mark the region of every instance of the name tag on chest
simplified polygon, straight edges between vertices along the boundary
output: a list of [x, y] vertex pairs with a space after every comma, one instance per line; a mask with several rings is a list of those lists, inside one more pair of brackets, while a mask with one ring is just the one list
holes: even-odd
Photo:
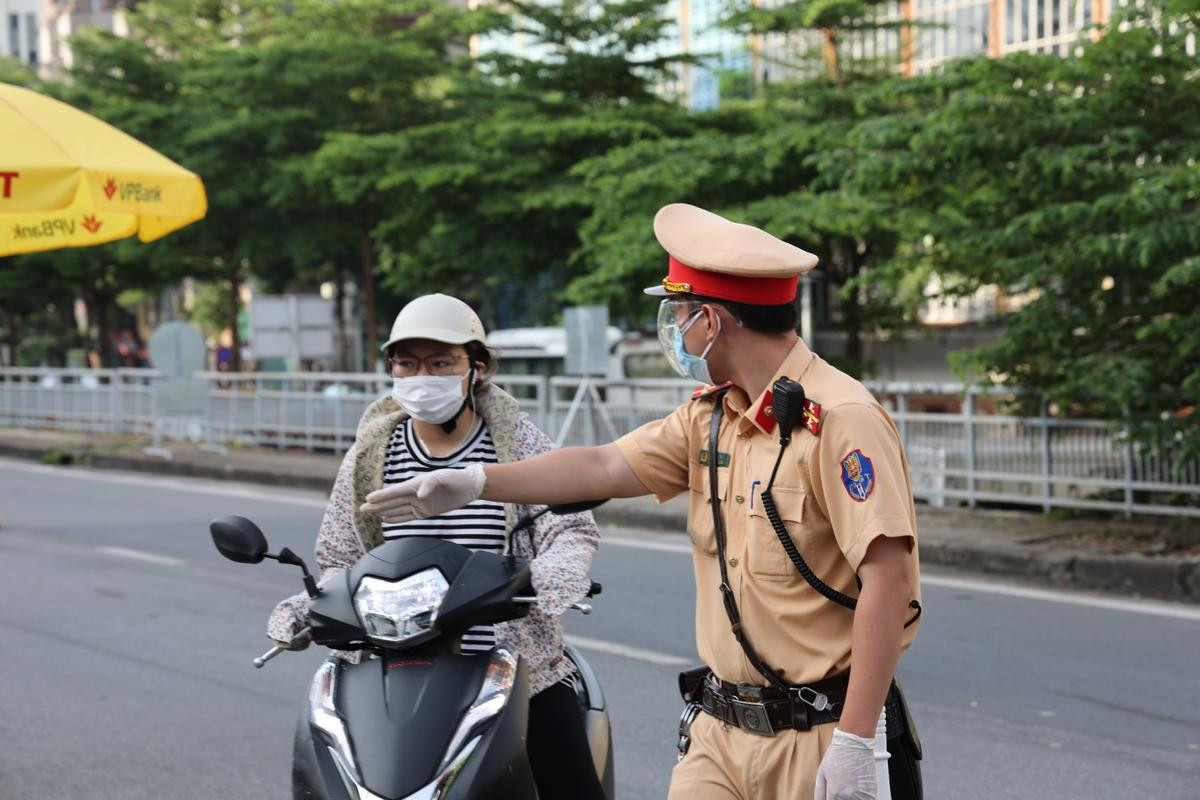
[[[730, 454], [726, 452], [717, 451], [717, 458], [716, 463], [719, 468], [728, 467], [730, 462]], [[707, 449], [701, 449], [698, 455], [698, 463], [705, 467], [709, 466], [711, 459], [711, 451]]]

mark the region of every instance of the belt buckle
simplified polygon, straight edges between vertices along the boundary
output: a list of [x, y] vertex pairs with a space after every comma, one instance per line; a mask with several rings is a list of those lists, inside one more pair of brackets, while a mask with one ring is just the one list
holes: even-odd
[[741, 729], [754, 734], [765, 736], [773, 736], [775, 732], [771, 724], [765, 704], [761, 702], [762, 696], [761, 690], [756, 687], [738, 687], [738, 698], [730, 698], [729, 702]]

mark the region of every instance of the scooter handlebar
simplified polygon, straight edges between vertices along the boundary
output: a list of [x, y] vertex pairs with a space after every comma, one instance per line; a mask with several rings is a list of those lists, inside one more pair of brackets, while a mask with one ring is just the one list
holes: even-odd
[[[577, 610], [586, 615], [591, 613], [593, 609], [591, 605], [586, 603], [576, 602], [571, 605], [570, 608]], [[531, 605], [537, 602], [537, 597], [512, 597], [512, 603]]]
[[265, 664], [268, 661], [287, 649], [283, 647], [276, 645], [262, 655], [254, 658], [253, 661], [255, 668], [262, 668]]
[[[291, 648], [278, 645], [275, 645], [262, 655], [253, 659], [254, 668], [261, 668], [269, 661], [281, 653], [289, 650]], [[306, 627], [297, 633], [295, 639], [299, 639], [309, 636], [311, 631], [310, 627]]]

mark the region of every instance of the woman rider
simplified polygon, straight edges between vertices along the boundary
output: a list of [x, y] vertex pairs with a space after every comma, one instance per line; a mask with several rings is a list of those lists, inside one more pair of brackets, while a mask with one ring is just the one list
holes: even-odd
[[[520, 412], [518, 401], [489, 382], [496, 360], [485, 345], [485, 331], [477, 315], [463, 301], [438, 293], [414, 299], [399, 312], [383, 350], [394, 384], [393, 392], [368, 406], [358, 425], [355, 441], [342, 461], [316, 541], [315, 554], [323, 582], [353, 565], [369, 550], [390, 538], [433, 535], [476, 549], [513, 553], [529, 563], [538, 600], [525, 619], [472, 628], [461, 641], [462, 652], [486, 652], [498, 644], [520, 653], [529, 665], [531, 696], [527, 750], [541, 798], [604, 798], [595, 772], [574, 686], [575, 667], [563, 651], [562, 613], [585, 595], [590, 585], [589, 569], [599, 535], [590, 513], [561, 516], [544, 515], [511, 542], [507, 532], [524, 508], [482, 500], [440, 517], [403, 521], [381, 519], [360, 511], [371, 492], [439, 468], [480, 469], [483, 464], [520, 461], [551, 449], [550, 440]], [[268, 636], [294, 649], [308, 646], [296, 634], [307, 625], [308, 597], [302, 592], [279, 603], [268, 621]]]

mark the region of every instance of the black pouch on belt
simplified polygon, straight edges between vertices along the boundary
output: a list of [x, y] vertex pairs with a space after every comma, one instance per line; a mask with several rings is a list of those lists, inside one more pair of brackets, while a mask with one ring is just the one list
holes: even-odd
[[679, 673], [678, 678], [679, 689], [682, 699], [687, 703], [701, 703], [701, 690], [705, 679], [711, 671], [707, 666], [703, 664], [697, 667]]
[[920, 764], [922, 757], [922, 748], [918, 734], [899, 683], [894, 680], [885, 701], [887, 734], [889, 782], [893, 800], [923, 800], [923, 788]]

